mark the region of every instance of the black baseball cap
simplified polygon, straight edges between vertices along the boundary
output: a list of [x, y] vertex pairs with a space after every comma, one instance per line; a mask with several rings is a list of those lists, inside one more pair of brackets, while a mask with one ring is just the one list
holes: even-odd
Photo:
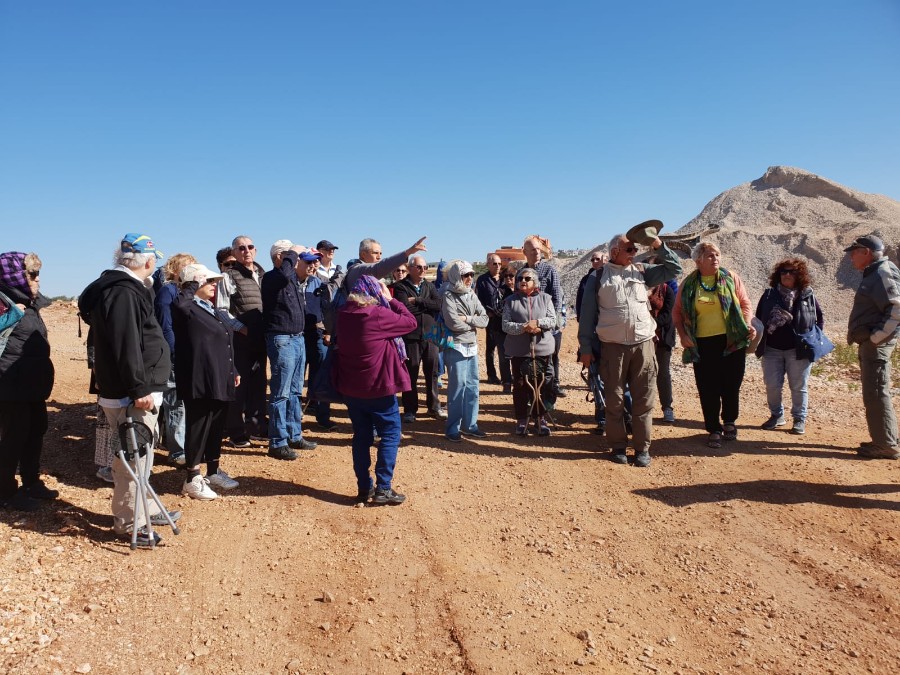
[[339, 247], [327, 240], [321, 240], [316, 246], [316, 250], [320, 251], [325, 250], [337, 250]]
[[882, 240], [876, 236], [872, 235], [868, 235], [856, 238], [851, 245], [844, 249], [844, 252], [849, 252], [855, 249], [862, 248], [867, 248], [873, 251], [884, 251], [884, 244]]

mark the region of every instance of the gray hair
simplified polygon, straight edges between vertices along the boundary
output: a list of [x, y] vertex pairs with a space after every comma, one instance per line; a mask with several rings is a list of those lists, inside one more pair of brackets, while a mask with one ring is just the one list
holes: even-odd
[[251, 241], [252, 243], [252, 238], [246, 235], [237, 235], [232, 241], [232, 249], [236, 248], [238, 246], [238, 242], [243, 239], [246, 239]]
[[270, 249], [270, 256], [274, 265], [276, 262], [276, 256], [281, 253], [292, 248], [294, 245], [292, 241], [285, 239], [280, 239], [273, 243]]
[[721, 256], [721, 250], [713, 242], [705, 241], [699, 241], [692, 249], [691, 254], [691, 258], [696, 264], [708, 250], [713, 250]]
[[415, 254], [410, 256], [407, 262], [407, 266], [412, 266], [418, 264], [414, 261], [418, 260], [422, 260], [421, 264], [426, 265], [428, 264], [424, 257], [417, 254]]
[[625, 237], [624, 233], [614, 235], [609, 241], [608, 244], [608, 251], [611, 258], [613, 249], [619, 250], [621, 240]]
[[371, 238], [366, 238], [360, 241], [359, 248], [359, 253], [361, 254], [364, 252], [371, 252], [374, 245], [378, 245], [380, 243], [376, 240]]
[[885, 252], [882, 248], [882, 250], [876, 250], [870, 249], [872, 253], [872, 257], [873, 261], [876, 261], [881, 259], [885, 256]]
[[123, 252], [119, 247], [114, 252], [113, 261], [115, 265], [123, 266], [131, 270], [136, 270], [144, 268], [149, 260], [153, 260], [155, 266], [156, 256], [155, 252], [147, 253], [139, 253], [131, 251], [127, 252]]

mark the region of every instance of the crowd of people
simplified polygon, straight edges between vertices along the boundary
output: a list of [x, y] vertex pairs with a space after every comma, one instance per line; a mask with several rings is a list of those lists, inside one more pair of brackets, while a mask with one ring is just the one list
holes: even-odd
[[[458, 259], [439, 265], [436, 282], [429, 281], [424, 236], [405, 250], [384, 258], [378, 241], [365, 238], [345, 269], [334, 263], [336, 246], [326, 239], [309, 248], [282, 238], [270, 246], [271, 270], [258, 263], [254, 240], [242, 234], [216, 253], [217, 271], [184, 252], [165, 258], [147, 234], [125, 234], [115, 252], [114, 265], [83, 290], [78, 301], [80, 315], [87, 324], [91, 389], [98, 396], [97, 447], [98, 477], [113, 483], [113, 531], [149, 548], [161, 540], [152, 527], [178, 521], [181, 512], [160, 513], [158, 502], [136, 511], [136, 472], [151, 470], [155, 452], [139, 453], [128, 466], [116, 432], [127, 418], [147, 428], [184, 472], [183, 495], [206, 502], [240, 485], [221, 465], [223, 443], [246, 449], [253, 440], [267, 441], [270, 458], [289, 461], [317, 446], [302, 418], [311, 415], [317, 432], [333, 430], [332, 405], [345, 404], [352, 427], [352, 463], [357, 482], [356, 504], [398, 505], [406, 499], [391, 486], [403, 427], [420, 422], [419, 380], [425, 393], [424, 410], [442, 423], [448, 442], [488, 436], [479, 426], [479, 330], [486, 331], [486, 379], [510, 396], [511, 431], [518, 435], [551, 436], [551, 411], [560, 397], [559, 356], [567, 308], [556, 267], [542, 259], [541, 239], [530, 235], [523, 243], [524, 261], [505, 265], [496, 253], [487, 254], [486, 271], [477, 278], [472, 263]], [[713, 242], [698, 242], [690, 257], [696, 268], [683, 277], [680, 258], [651, 230], [642, 256], [633, 236], [617, 235], [591, 257], [591, 268], [580, 282], [574, 308], [578, 324], [578, 355], [595, 402], [595, 433], [606, 436], [613, 463], [649, 466], [654, 410], [660, 409], [663, 422], [675, 423], [670, 361], [677, 333], [685, 362], [692, 366], [709, 447], [737, 440], [740, 394], [748, 351], [761, 358], [769, 415], [761, 427], [769, 431], [787, 424], [782, 395], [787, 377], [793, 435], [806, 432], [809, 374], [818, 352], [809, 337], [821, 334], [824, 320], [805, 260], [790, 256], [776, 263], [755, 309], [739, 275], [723, 266], [721, 252]], [[39, 290], [40, 259], [35, 253], [0, 253], [0, 506], [28, 512], [59, 495], [40, 480], [40, 460], [54, 375], [47, 333], [39, 311], [49, 303]], [[900, 441], [890, 393], [890, 357], [900, 333], [900, 270], [886, 258], [883, 241], [872, 235], [857, 238], [846, 250], [852, 265], [863, 273], [849, 321], [847, 342], [858, 344], [863, 396], [870, 438], [857, 451], [864, 458], [900, 459]], [[439, 384], [446, 370], [446, 407], [441, 405]], [[371, 447], [377, 447], [373, 476]]]

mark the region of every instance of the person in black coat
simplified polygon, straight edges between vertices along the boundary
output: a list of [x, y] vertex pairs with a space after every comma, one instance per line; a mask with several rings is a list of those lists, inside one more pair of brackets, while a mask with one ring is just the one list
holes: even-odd
[[[47, 402], [54, 384], [54, 373], [46, 327], [39, 312], [51, 302], [39, 292], [39, 274], [42, 263], [35, 253], [8, 252], [0, 255], [0, 290], [25, 313], [10, 333], [0, 360], [0, 505], [14, 510], [33, 511], [40, 506], [39, 500], [54, 500], [60, 493], [46, 487], [40, 478], [40, 459], [44, 436], [48, 427]], [[16, 479], [17, 467], [21, 472], [22, 485], [21, 489]]]
[[[175, 379], [179, 398], [185, 402], [186, 424], [185, 447], [187, 476], [182, 492], [193, 499], [210, 500], [218, 496], [213, 487], [226, 490], [236, 488], [239, 483], [218, 467], [229, 405], [235, 398], [235, 391], [240, 379], [235, 366], [233, 344], [234, 320], [223, 310], [217, 310], [214, 303], [216, 284], [224, 277], [199, 264], [185, 266], [181, 273], [181, 290], [172, 303], [172, 321], [179, 355], [175, 362]], [[204, 460], [208, 466], [205, 479], [201, 474], [200, 465]]]
[[651, 314], [655, 319], [657, 324], [656, 333], [654, 339], [656, 356], [658, 365], [657, 380], [657, 388], [663, 415], [663, 420], [668, 423], [675, 423], [673, 404], [672, 382], [670, 368], [671, 356], [675, 343], [675, 332], [672, 316], [676, 294], [668, 283], [663, 283], [649, 290], [649, 300], [651, 307]]

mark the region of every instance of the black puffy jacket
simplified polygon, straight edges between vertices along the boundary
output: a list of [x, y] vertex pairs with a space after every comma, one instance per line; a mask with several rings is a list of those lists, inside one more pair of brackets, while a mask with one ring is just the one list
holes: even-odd
[[0, 286], [0, 290], [17, 304], [23, 304], [25, 308], [24, 316], [16, 325], [9, 337], [6, 347], [0, 359], [0, 400], [27, 402], [45, 401], [49, 398], [54, 384], [54, 369], [50, 356], [50, 346], [47, 336], [47, 330], [39, 311], [51, 302], [41, 294], [33, 299], [27, 296], [20, 290], [12, 287]]

